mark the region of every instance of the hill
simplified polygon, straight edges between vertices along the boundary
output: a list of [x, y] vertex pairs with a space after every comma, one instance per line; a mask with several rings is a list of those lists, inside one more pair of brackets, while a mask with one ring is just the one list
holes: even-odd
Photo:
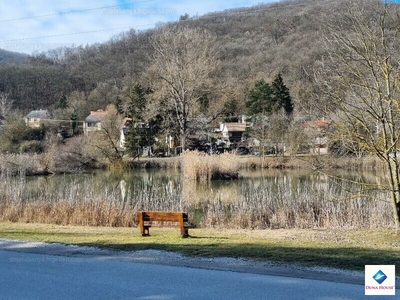
[[[269, 82], [280, 72], [291, 93], [297, 113], [305, 114], [314, 113], [312, 100], [310, 96], [315, 63], [327, 54], [323, 44], [323, 26], [334, 21], [337, 16], [346, 12], [345, 0], [291, 0], [245, 8], [212, 13], [200, 17], [194, 16], [163, 26], [203, 27], [216, 36], [221, 63], [221, 68], [217, 74], [216, 97], [233, 99], [237, 101], [236, 113], [244, 113], [244, 106], [249, 90], [257, 79], [263, 78]], [[27, 58], [27, 64], [19, 65], [11, 63], [0, 67], [0, 89], [10, 93], [16, 108], [24, 111], [40, 108], [55, 109], [61, 94], [67, 95], [69, 102], [74, 103], [80, 120], [91, 110], [103, 108], [118, 96], [123, 102], [128, 99], [131, 88], [135, 83], [140, 82], [145, 85], [151, 85], [146, 74], [152, 54], [151, 39], [158, 29], [143, 31], [130, 30], [113, 37], [106, 43], [60, 49]], [[368, 1], [376, 2], [380, 0], [365, 0], [365, 9], [368, 9]]]
[[3, 49], [0, 49], [0, 63], [11, 63], [9, 62], [16, 63], [26, 62], [28, 55], [20, 53], [8, 51]]

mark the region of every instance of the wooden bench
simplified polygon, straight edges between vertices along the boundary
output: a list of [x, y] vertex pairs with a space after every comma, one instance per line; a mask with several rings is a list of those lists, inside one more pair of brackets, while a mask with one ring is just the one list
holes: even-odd
[[181, 237], [189, 237], [188, 229], [193, 227], [191, 223], [189, 222], [187, 213], [177, 212], [164, 212], [150, 211], [146, 212], [142, 211], [137, 213], [137, 218], [139, 222], [139, 228], [142, 236], [146, 236], [150, 235], [149, 232], [149, 228], [153, 226], [166, 227], [180, 227]]

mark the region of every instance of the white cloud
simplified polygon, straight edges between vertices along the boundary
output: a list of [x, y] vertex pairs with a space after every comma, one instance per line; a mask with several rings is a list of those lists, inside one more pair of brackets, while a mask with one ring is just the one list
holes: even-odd
[[[211, 12], [221, 11], [225, 9], [237, 7], [246, 7], [258, 4], [260, 0], [242, 0], [226, 1], [204, 0], [200, 1], [194, 0], [170, 0], [166, 1], [150, 0], [103, 0], [99, 1], [89, 0], [85, 1], [79, 0], [60, 1], [48, 0], [33, 1], [27, 0], [2, 0], [0, 8], [0, 48], [12, 51], [28, 53], [45, 51], [49, 48], [64, 46], [92, 44], [98, 42], [105, 42], [113, 36], [130, 28], [141, 29], [153, 28], [157, 22], [165, 22], [178, 20], [180, 15], [187, 13], [192, 16], [197, 14], [201, 15]], [[264, 2], [272, 2], [277, 0], [270, 0]]]

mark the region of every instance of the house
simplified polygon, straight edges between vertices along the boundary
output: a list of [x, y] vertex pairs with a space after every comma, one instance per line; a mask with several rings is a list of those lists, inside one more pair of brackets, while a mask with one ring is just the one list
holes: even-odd
[[44, 120], [46, 120], [50, 118], [50, 115], [48, 111], [46, 110], [36, 110], [32, 111], [24, 117], [26, 125], [29, 127], [34, 128], [38, 128], [42, 125]]
[[131, 124], [132, 120], [132, 118], [124, 118], [120, 127], [120, 148], [124, 149], [125, 151], [125, 137], [128, 130], [128, 126]]
[[220, 124], [220, 131], [222, 134], [222, 139], [226, 141], [228, 141], [232, 143], [237, 143], [242, 141], [242, 138], [243, 134], [248, 126], [246, 123], [224, 123]]
[[329, 149], [328, 144], [329, 140], [328, 139], [328, 131], [330, 126], [332, 122], [323, 118], [324, 119], [314, 121], [310, 121], [303, 124], [304, 130], [310, 141], [311, 142], [310, 153], [319, 154], [327, 154]]
[[107, 111], [102, 110], [99, 110], [95, 111], [91, 111], [89, 116], [85, 118], [85, 120], [83, 124], [83, 130], [85, 135], [89, 135], [89, 132], [93, 132], [98, 131], [102, 129], [101, 124], [101, 120], [108, 114]]

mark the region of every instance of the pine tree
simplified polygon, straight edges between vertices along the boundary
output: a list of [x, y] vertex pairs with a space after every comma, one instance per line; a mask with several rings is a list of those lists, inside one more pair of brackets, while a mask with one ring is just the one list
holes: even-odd
[[146, 97], [146, 95], [152, 92], [149, 90], [145, 90], [140, 84], [136, 84], [133, 88], [130, 97], [130, 101], [128, 111], [128, 115], [132, 120], [129, 125], [126, 134], [125, 146], [128, 152], [134, 157], [140, 156], [143, 147], [148, 147], [153, 145], [155, 141], [155, 137], [161, 129], [162, 117], [158, 115], [150, 119], [146, 118], [145, 113], [148, 104]]
[[271, 89], [276, 102], [277, 103], [279, 103], [279, 107], [283, 107], [287, 116], [289, 116], [292, 114], [294, 107], [290, 94], [289, 90], [284, 83], [282, 77], [280, 73], [278, 73], [278, 74], [274, 80], [271, 85]]
[[68, 107], [68, 104], [66, 96], [62, 93], [59, 99], [57, 106], [57, 108], [62, 109], [64, 109]]
[[75, 135], [75, 134], [77, 130], [77, 116], [75, 112], [73, 112], [70, 117], [70, 122], [72, 134], [72, 136]]
[[118, 96], [117, 96], [114, 101], [114, 104], [119, 114], [123, 115], [124, 113], [124, 111], [122, 101], [120, 97]]
[[279, 109], [278, 104], [273, 96], [273, 93], [271, 87], [264, 79], [259, 79], [261, 80], [256, 81], [254, 88], [250, 91], [249, 95], [249, 99], [246, 103], [246, 106], [250, 115], [265, 114], [271, 114]]
[[130, 101], [128, 109], [128, 116], [133, 119], [134, 122], [143, 122], [144, 116], [143, 118], [143, 113], [145, 110], [147, 106], [146, 96], [146, 92], [144, 88], [138, 83], [139, 84], [135, 84], [131, 92], [130, 97]]
[[223, 109], [224, 121], [227, 122], [238, 122], [239, 120], [238, 115], [239, 115], [238, 111], [239, 103], [238, 99], [237, 99], [233, 97], [224, 103]]

